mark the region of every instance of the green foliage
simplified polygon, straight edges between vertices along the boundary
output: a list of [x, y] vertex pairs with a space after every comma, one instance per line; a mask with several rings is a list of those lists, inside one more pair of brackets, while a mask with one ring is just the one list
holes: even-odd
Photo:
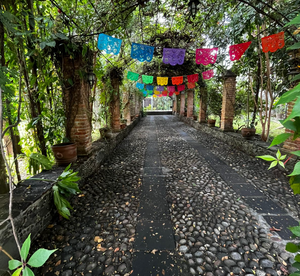
[[58, 178], [56, 182], [53, 187], [54, 202], [56, 207], [58, 211], [61, 216], [67, 219], [69, 219], [70, 215], [70, 210], [68, 209], [73, 209], [68, 200], [68, 199], [71, 195], [75, 195], [76, 193], [80, 193], [80, 190], [77, 183], [80, 179], [81, 178], [77, 176], [78, 172], [74, 172], [70, 168], [71, 163]]
[[283, 162], [281, 161], [284, 160], [286, 157], [286, 155], [281, 155], [281, 152], [278, 150], [276, 154], [276, 157], [270, 156], [272, 155], [257, 156], [257, 157], [262, 159], [266, 161], [272, 161], [272, 162], [269, 167], [268, 169], [272, 169], [270, 168], [277, 166], [277, 164], [278, 164], [283, 167], [285, 167]]
[[35, 174], [36, 174], [42, 170], [44, 169], [49, 170], [52, 168], [53, 164], [47, 157], [39, 153], [31, 153], [29, 157], [29, 172], [34, 175]]
[[33, 271], [27, 266], [36, 267], [41, 267], [47, 261], [51, 254], [55, 252], [58, 249], [50, 250], [41, 248], [34, 252], [32, 256], [30, 257], [28, 261], [27, 260], [31, 244], [31, 234], [29, 234], [29, 235], [23, 244], [21, 248], [21, 261], [17, 260], [10, 260], [8, 264], [9, 264], [9, 269], [11, 270], [15, 270], [13, 274], [13, 275], [18, 276], [22, 274], [24, 276], [34, 276], [34, 275]]

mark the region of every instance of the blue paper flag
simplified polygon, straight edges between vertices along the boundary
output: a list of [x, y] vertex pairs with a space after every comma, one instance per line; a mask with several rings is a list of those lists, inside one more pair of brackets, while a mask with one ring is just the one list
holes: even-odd
[[121, 46], [122, 40], [122, 39], [115, 38], [102, 33], [103, 34], [99, 34], [98, 41], [98, 49], [101, 50], [105, 50], [107, 54], [112, 53], [115, 55], [119, 54]]
[[149, 62], [152, 60], [154, 51], [154, 48], [155, 47], [142, 44], [132, 43], [131, 52], [131, 57], [134, 59], [136, 59], [142, 62], [144, 61], [148, 61]]

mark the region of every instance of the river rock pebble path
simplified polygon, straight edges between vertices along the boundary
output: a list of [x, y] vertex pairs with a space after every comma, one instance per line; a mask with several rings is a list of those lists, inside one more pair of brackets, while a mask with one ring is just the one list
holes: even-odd
[[[287, 275], [293, 270], [291, 266], [292, 258], [284, 249], [286, 243], [277, 234], [269, 231], [270, 226], [258, 215], [228, 183], [221, 178], [202, 155], [192, 147], [197, 141], [211, 150], [211, 152], [244, 177], [255, 177], [250, 182], [272, 198], [277, 199], [279, 204], [294, 216], [298, 214], [298, 205], [290, 190], [284, 177], [269, 174], [262, 162], [236, 150], [221, 142], [182, 123], [175, 116], [146, 116], [116, 149], [109, 159], [99, 169], [98, 173], [86, 180], [81, 188], [82, 193], [70, 200], [74, 209], [69, 221], [56, 218], [34, 243], [34, 248], [42, 247], [50, 249], [58, 249], [41, 269], [35, 271], [37, 275], [60, 275], [64, 276], [81, 275], [189, 275], [224, 276], [231, 275], [264, 276]], [[136, 246], [138, 237], [137, 226], [141, 220], [140, 209], [142, 197], [141, 192], [144, 179], [144, 163], [145, 153], [150, 145], [146, 142], [150, 130], [156, 132], [161, 168], [160, 176], [164, 180], [166, 192], [165, 198], [169, 211], [165, 224], [171, 223], [171, 237], [174, 241], [174, 249], [165, 249], [147, 248], [142, 254], [154, 256], [162, 265], [156, 270], [144, 269], [143, 273], [136, 273], [142, 269], [135, 269], [137, 256], [140, 251]], [[280, 196], [272, 190], [284, 191]], [[195, 140], [187, 140], [185, 134]], [[275, 188], [270, 187], [270, 183], [275, 184]], [[175, 268], [170, 270], [163, 265]]]

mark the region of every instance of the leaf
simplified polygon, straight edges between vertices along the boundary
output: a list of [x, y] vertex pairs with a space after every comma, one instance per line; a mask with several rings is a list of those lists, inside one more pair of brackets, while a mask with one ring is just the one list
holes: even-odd
[[286, 121], [287, 120], [280, 120], [280, 122], [284, 127], [293, 131], [296, 131], [297, 130], [297, 126], [296, 128], [294, 121], [290, 120]]
[[56, 33], [55, 36], [63, 40], [68, 40], [68, 37], [61, 33]]
[[287, 117], [285, 121], [287, 121], [295, 117], [299, 117], [300, 115], [300, 98], [297, 98], [296, 102], [294, 104], [292, 111], [288, 117]]
[[289, 252], [294, 253], [298, 252], [299, 248], [297, 247], [299, 246], [293, 243], [289, 242], [286, 244], [286, 250]]
[[300, 237], [300, 226], [291, 226], [293, 227], [288, 227], [288, 228], [295, 236]]
[[264, 155], [262, 156], [257, 156], [255, 157], [260, 158], [266, 161], [272, 161], [276, 160], [276, 158], [270, 155]]
[[295, 155], [300, 157], [300, 150], [296, 151], [291, 152], [291, 154]]
[[300, 183], [293, 183], [292, 185], [291, 183], [291, 187], [292, 189], [294, 194], [300, 194]]
[[297, 16], [289, 22], [283, 27], [286, 27], [292, 25], [296, 25], [300, 24], [300, 14]]
[[23, 271], [23, 276], [35, 276], [33, 272], [30, 268], [26, 266], [24, 270]]
[[292, 133], [284, 133], [277, 135], [273, 140], [272, 142], [268, 148], [272, 147], [272, 146], [280, 144], [287, 140], [291, 135], [292, 137]]
[[28, 262], [29, 265], [33, 267], [40, 267], [47, 261], [51, 254], [55, 252], [57, 249], [52, 250], [48, 250], [43, 248], [39, 249], [31, 256], [31, 257]]
[[20, 252], [21, 257], [25, 262], [26, 260], [30, 249], [31, 243], [31, 234], [29, 234], [27, 238], [23, 244]]
[[280, 104], [291, 102], [296, 99], [296, 98], [300, 96], [300, 83], [292, 89], [288, 91], [281, 96], [279, 100], [276, 104], [275, 106], [279, 105]]
[[300, 262], [300, 254], [297, 254], [294, 259], [295, 261]]
[[41, 50], [42, 50], [47, 46], [46, 43], [47, 42], [41, 42], [40, 45]]
[[11, 275], [14, 276], [19, 276], [22, 270], [22, 267], [18, 269]]
[[300, 47], [300, 42], [298, 42], [296, 43], [291, 46], [286, 49], [288, 50], [292, 50], [299, 49]]
[[300, 161], [299, 162], [298, 161], [294, 167], [294, 168], [293, 172], [289, 175], [287, 176], [291, 176], [300, 175]]
[[294, 77], [291, 81], [292, 82], [296, 81], [300, 79], [300, 74], [299, 74], [295, 76]]
[[[298, 262], [296, 262], [291, 265], [299, 270], [300, 270], [300, 263]], [[290, 250], [289, 252], [291, 252]]]
[[55, 47], [56, 43], [55, 41], [49, 41], [51, 42], [46, 42], [46, 45], [50, 47]]
[[270, 165], [268, 169], [269, 170], [277, 165], [278, 161], [273, 161]]
[[283, 162], [282, 161], [278, 161], [278, 163], [281, 167], [285, 168], [285, 166]]
[[296, 273], [289, 274], [289, 276], [300, 276], [300, 272], [294, 272]]
[[277, 161], [279, 158], [280, 160], [281, 155], [280, 150], [279, 152], [279, 148], [276, 154]]
[[22, 266], [22, 262], [18, 261], [20, 260], [13, 260], [15, 259], [11, 260], [8, 262], [9, 266], [10, 271], [11, 270], [14, 270], [19, 267]]

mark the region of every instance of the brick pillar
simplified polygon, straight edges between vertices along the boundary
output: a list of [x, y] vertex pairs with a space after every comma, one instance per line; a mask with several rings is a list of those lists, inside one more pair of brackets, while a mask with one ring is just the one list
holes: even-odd
[[[87, 60], [83, 58], [81, 53], [70, 59], [70, 56], [64, 56], [62, 60], [62, 71], [64, 80], [63, 91], [66, 119], [66, 135], [69, 140], [77, 144], [77, 151], [78, 155], [87, 155], [90, 151], [92, 147], [91, 127], [91, 108], [89, 100], [90, 98], [91, 90], [86, 78], [82, 78], [83, 67], [85, 69]], [[69, 80], [73, 80], [73, 85], [70, 85]]]
[[110, 80], [113, 88], [113, 94], [112, 99], [110, 103], [110, 107], [111, 123], [111, 129], [114, 131], [119, 131], [120, 129], [120, 104], [119, 85], [119, 80], [118, 78], [114, 78]]
[[180, 97], [180, 115], [184, 115], [185, 109], [185, 93], [183, 92], [181, 92]]
[[201, 123], [205, 123], [206, 121], [207, 103], [207, 88], [203, 85], [201, 86], [200, 87], [200, 99], [199, 112], [199, 116], [198, 121]]
[[175, 98], [176, 96], [176, 114], [179, 114], [180, 108], [180, 95], [176, 95]]
[[233, 130], [234, 108], [235, 102], [236, 80], [236, 75], [228, 69], [224, 77], [223, 94], [222, 103], [221, 124], [221, 125], [220, 129], [224, 131], [231, 131]]
[[[299, 67], [296, 65], [299, 65], [300, 61], [300, 51], [299, 49], [297, 50], [291, 51], [287, 54], [289, 54], [292, 67], [290, 73], [292, 76], [300, 73]], [[283, 148], [287, 149], [289, 151], [295, 151], [300, 150], [300, 138], [295, 139], [297, 140], [292, 140], [292, 137], [289, 138], [289, 139], [284, 142]], [[287, 108], [287, 117], [291, 114], [295, 101], [288, 103]], [[299, 84], [299, 80], [298, 80], [293, 83], [291, 88], [292, 88]], [[292, 133], [294, 132], [288, 129], [285, 129], [285, 132], [288, 133]]]
[[123, 94], [123, 105], [124, 103], [123, 112], [123, 118], [127, 120], [127, 124], [128, 126], [131, 122], [131, 116], [130, 99], [130, 93], [129, 91], [125, 91]]
[[194, 95], [193, 90], [189, 89], [187, 92], [187, 118], [193, 118], [193, 114], [194, 102]]
[[175, 114], [177, 113], [177, 98], [176, 96], [173, 100], [173, 104], [172, 113]]

